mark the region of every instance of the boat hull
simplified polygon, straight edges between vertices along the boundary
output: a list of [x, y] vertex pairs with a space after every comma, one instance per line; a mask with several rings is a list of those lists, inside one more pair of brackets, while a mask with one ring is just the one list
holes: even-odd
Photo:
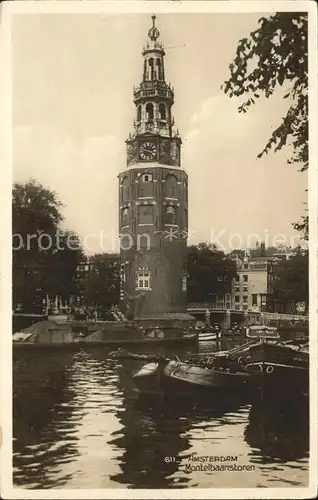
[[309, 354], [306, 352], [298, 351], [286, 346], [271, 344], [264, 342], [250, 347], [249, 358], [246, 363], [246, 368], [251, 376], [251, 387], [255, 395], [268, 399], [277, 399], [282, 400], [308, 396], [309, 390]]
[[218, 395], [223, 398], [239, 391], [245, 392], [248, 386], [248, 373], [231, 373], [224, 371], [215, 370], [189, 365], [175, 361], [171, 361], [166, 367], [163, 373], [163, 389], [165, 393], [175, 397], [191, 398], [204, 397], [204, 398]]
[[219, 340], [221, 339], [221, 332], [202, 332], [204, 333], [199, 332], [198, 337], [199, 342], [202, 343]]
[[148, 363], [143, 366], [133, 377], [135, 383], [139, 391], [143, 394], [148, 394], [152, 395], [161, 393], [161, 384], [159, 367], [159, 363], [154, 362], [152, 363]]
[[72, 349], [77, 350], [83, 348], [99, 348], [105, 346], [116, 346], [153, 345], [171, 346], [176, 345], [191, 345], [197, 343], [197, 334], [187, 336], [170, 338], [171, 337], [159, 338], [132, 338], [118, 339], [114, 338], [108, 339], [106, 338], [94, 340], [89, 340], [87, 341], [83, 340], [63, 342], [46, 341], [34, 342], [29, 341], [19, 342], [20, 341], [13, 342], [13, 349], [32, 349], [36, 348], [41, 349], [53, 349], [57, 348], [66, 349]]
[[190, 398], [196, 400], [210, 398], [218, 398], [224, 401], [234, 395], [245, 394], [248, 388], [248, 379], [249, 377], [247, 373], [231, 373], [208, 369], [176, 361], [170, 361], [157, 366], [153, 363], [149, 363], [145, 365], [133, 376], [134, 380], [140, 392], [150, 394], [159, 394], [173, 398]]

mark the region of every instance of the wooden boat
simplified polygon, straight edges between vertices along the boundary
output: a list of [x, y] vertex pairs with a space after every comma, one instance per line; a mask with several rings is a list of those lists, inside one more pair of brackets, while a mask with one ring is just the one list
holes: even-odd
[[243, 371], [232, 371], [228, 369], [203, 368], [174, 360], [167, 364], [163, 371], [163, 387], [165, 392], [171, 396], [184, 397], [207, 397], [217, 395], [223, 397], [224, 393], [235, 393], [247, 389], [248, 373]]
[[55, 348], [74, 349], [107, 346], [135, 345], [135, 344], [158, 345], [193, 344], [197, 343], [198, 336], [195, 332], [179, 330], [154, 328], [144, 329], [135, 324], [127, 322], [108, 323], [100, 324], [88, 323], [80, 324], [80, 322], [72, 323], [56, 323], [52, 321], [43, 321], [28, 327], [24, 332], [18, 332], [32, 335], [19, 335], [13, 336], [13, 344], [14, 348], [30, 349], [39, 348]]
[[133, 375], [133, 379], [137, 387], [142, 394], [155, 395], [163, 395], [164, 392], [162, 384], [162, 378], [163, 372], [166, 366], [169, 362], [169, 359], [162, 358], [155, 362], [147, 363]]
[[192, 398], [196, 399], [207, 398], [215, 396], [225, 398], [231, 394], [237, 394], [246, 390], [248, 386], [248, 380], [249, 376], [246, 371], [231, 371], [228, 369], [213, 369], [194, 365], [176, 360], [162, 360], [162, 363], [149, 363], [143, 366], [133, 377], [134, 380], [139, 390], [144, 393], [158, 393], [169, 396], [173, 398]]
[[34, 324], [48, 319], [48, 315], [45, 313], [37, 313], [29, 312], [31, 313], [14, 312], [12, 315], [12, 326], [13, 332], [20, 332]]
[[251, 339], [255, 338], [277, 339], [280, 338], [277, 328], [264, 325], [253, 325], [246, 328], [246, 337]]
[[277, 343], [265, 340], [261, 340], [259, 343], [251, 346], [248, 353], [245, 358], [244, 363], [247, 370], [251, 376], [252, 387], [264, 397], [269, 398], [289, 399], [291, 397], [304, 396], [308, 395], [309, 389], [309, 351], [308, 344], [304, 345], [295, 345], [288, 343]]
[[208, 332], [202, 331], [204, 332], [199, 332], [198, 337], [199, 342], [208, 342], [218, 340], [221, 338], [222, 334], [220, 331], [214, 331], [216, 332], [210, 331], [212, 332]]

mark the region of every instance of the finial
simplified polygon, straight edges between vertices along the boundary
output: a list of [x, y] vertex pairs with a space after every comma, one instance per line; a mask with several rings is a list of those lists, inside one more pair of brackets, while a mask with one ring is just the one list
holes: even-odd
[[154, 14], [152, 17], [152, 21], [153, 25], [151, 29], [148, 31], [148, 35], [151, 40], [155, 42], [159, 36], [160, 35], [159, 30], [156, 28], [155, 23], [156, 17]]

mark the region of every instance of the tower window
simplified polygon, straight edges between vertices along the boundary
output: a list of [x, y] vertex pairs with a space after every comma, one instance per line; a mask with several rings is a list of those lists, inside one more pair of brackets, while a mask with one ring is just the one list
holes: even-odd
[[248, 275], [243, 275], [243, 280], [244, 282], [248, 282]]
[[149, 61], [149, 72], [148, 76], [150, 80], [154, 80], [154, 62], [153, 58], [150, 58]]
[[175, 176], [171, 174], [170, 174], [166, 176], [165, 183], [165, 196], [169, 198], [173, 198], [176, 197], [177, 191], [177, 180]]
[[146, 173], [140, 177], [139, 182], [139, 197], [152, 197], [153, 195], [153, 179], [152, 174]]
[[143, 79], [146, 80], [147, 78], [147, 64], [145, 59], [144, 61], [144, 66], [143, 75]]
[[184, 276], [182, 278], [182, 291], [187, 291], [187, 278], [188, 277]]
[[130, 208], [126, 207], [122, 209], [122, 225], [125, 226], [129, 224], [129, 209]]
[[151, 288], [151, 273], [149, 272], [138, 272], [137, 279], [137, 287], [135, 287], [139, 290], [150, 290]]
[[147, 121], [152, 121], [154, 117], [154, 110], [153, 105], [152, 103], [148, 103], [146, 106], [146, 113]]
[[137, 121], [140, 122], [141, 120], [141, 110], [142, 112], [141, 107], [141, 105], [138, 105], [137, 110]]
[[158, 80], [162, 80], [162, 66], [161, 61], [158, 57], [156, 61], [157, 71], [157, 78]]
[[129, 184], [128, 177], [124, 177], [122, 180], [122, 202], [125, 203], [129, 200]]
[[140, 177], [140, 181], [145, 183], [148, 182], [152, 182], [153, 178], [152, 180], [152, 174], [146, 173], [148, 174], [144, 174]]
[[172, 206], [167, 206], [165, 210], [165, 224], [176, 224], [176, 208]]
[[166, 109], [164, 104], [162, 103], [160, 103], [159, 106], [159, 112], [160, 120], [166, 120]]
[[141, 224], [153, 224], [153, 206], [151, 205], [139, 205], [138, 210], [138, 223]]

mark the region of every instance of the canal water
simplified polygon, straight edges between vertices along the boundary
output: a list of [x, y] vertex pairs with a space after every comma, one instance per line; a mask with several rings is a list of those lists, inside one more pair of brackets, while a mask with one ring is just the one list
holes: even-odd
[[[252, 406], [238, 398], [230, 402], [214, 401], [204, 406], [164, 403], [139, 397], [131, 376], [143, 363], [139, 361], [109, 359], [107, 349], [93, 348], [69, 353], [63, 350], [24, 352], [14, 352], [14, 432], [13, 480], [15, 486], [25, 488], [140, 488], [287, 487], [308, 485], [309, 426], [307, 409], [299, 404], [285, 408]], [[178, 356], [182, 358], [187, 354], [178, 350]], [[162, 351], [171, 356], [173, 351]]]

